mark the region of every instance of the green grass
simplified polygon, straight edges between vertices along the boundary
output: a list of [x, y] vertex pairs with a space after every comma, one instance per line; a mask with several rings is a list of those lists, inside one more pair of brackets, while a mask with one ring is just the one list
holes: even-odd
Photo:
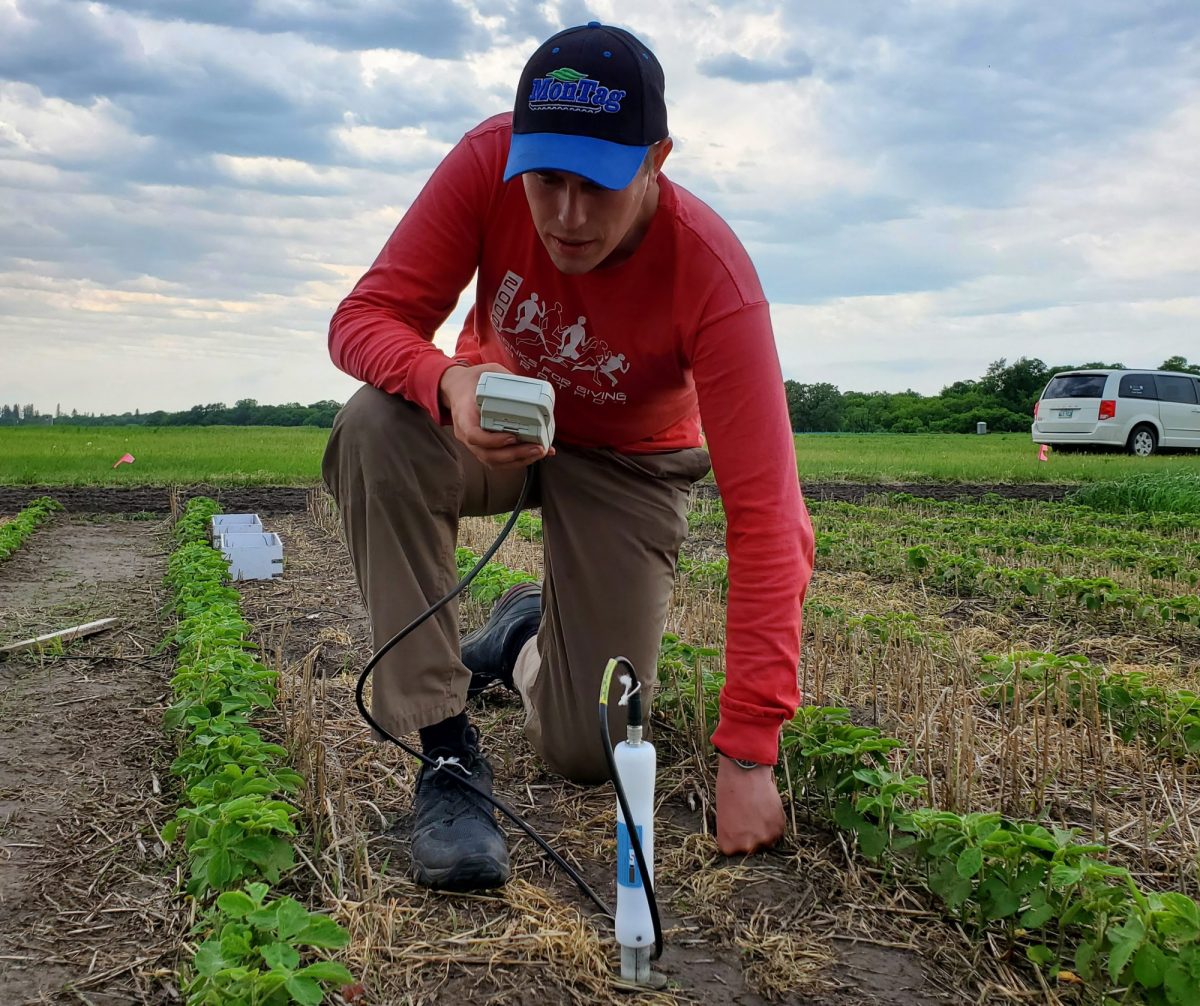
[[[17, 485], [314, 485], [319, 482], [320, 459], [330, 431], [307, 427], [120, 427], [92, 428], [60, 427], [0, 428], [0, 484]], [[1121, 454], [1051, 454], [1048, 462], [1037, 461], [1038, 449], [1026, 434], [957, 435], [807, 434], [794, 438], [802, 481], [917, 482], [1088, 482], [1121, 479], [1134, 474], [1189, 474], [1200, 478], [1200, 453], [1164, 455], [1143, 459]], [[137, 461], [114, 470], [112, 464], [128, 451]]]
[[1080, 487], [1072, 496], [1075, 502], [1108, 512], [1162, 512], [1200, 515], [1200, 472], [1158, 476], [1136, 475], [1119, 481], [1100, 483]]
[[[59, 427], [0, 428], [0, 485], [179, 485], [204, 483], [218, 485], [313, 485], [320, 480], [320, 461], [330, 430], [306, 427]], [[126, 452], [134, 456], [136, 462], [113, 469], [113, 464]]]
[[976, 435], [939, 434], [803, 434], [795, 437], [798, 466], [802, 481], [1031, 483], [1036, 482], [1088, 482], [1118, 479], [1135, 474], [1161, 475], [1183, 473], [1200, 476], [1200, 452], [1157, 455], [1144, 459], [1125, 454], [1049, 452], [1047, 462], [1038, 461], [1039, 447], [1024, 433]]

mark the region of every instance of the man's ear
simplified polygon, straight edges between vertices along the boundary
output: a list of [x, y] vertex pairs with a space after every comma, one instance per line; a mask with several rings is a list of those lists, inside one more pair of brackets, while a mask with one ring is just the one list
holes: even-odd
[[660, 173], [667, 158], [673, 147], [673, 141], [669, 136], [653, 144], [651, 151], [651, 181]]

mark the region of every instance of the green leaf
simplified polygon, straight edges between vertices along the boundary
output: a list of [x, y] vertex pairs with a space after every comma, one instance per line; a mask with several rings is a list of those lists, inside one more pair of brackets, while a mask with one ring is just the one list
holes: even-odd
[[240, 891], [231, 891], [221, 894], [217, 899], [217, 905], [224, 914], [233, 918], [243, 918], [255, 910], [256, 905], [248, 895]]
[[222, 957], [219, 944], [212, 941], [207, 941], [198, 948], [193, 962], [197, 973], [203, 977], [212, 978], [225, 967], [226, 963]]
[[976, 847], [967, 847], [962, 850], [957, 859], [956, 868], [959, 877], [966, 879], [976, 876], [982, 868], [983, 862], [983, 851]]
[[1020, 906], [1020, 898], [998, 877], [991, 877], [980, 886], [979, 899], [985, 910], [985, 914], [988, 919], [995, 920], [1006, 918], [1016, 914]]
[[344, 947], [349, 941], [349, 935], [347, 931], [328, 917], [314, 915], [309, 917], [308, 923], [304, 929], [294, 940], [298, 944], [312, 947], [334, 949]]
[[319, 961], [302, 969], [297, 972], [297, 977], [304, 977], [320, 981], [325, 981], [346, 984], [353, 982], [353, 975], [346, 967], [338, 963], [330, 961]]
[[1133, 968], [1134, 976], [1141, 985], [1148, 989], [1156, 989], [1163, 984], [1168, 964], [1167, 958], [1155, 943], [1146, 942], [1141, 946], [1134, 957]]
[[299, 966], [300, 956], [297, 950], [288, 943], [278, 942], [260, 947], [260, 952], [269, 967], [273, 969], [281, 969], [291, 972]]
[[214, 888], [221, 888], [230, 882], [233, 876], [233, 868], [228, 851], [220, 848], [209, 861], [207, 869], [207, 876], [208, 884]]
[[1094, 975], [1093, 965], [1096, 955], [1096, 947], [1090, 941], [1079, 944], [1075, 954], [1075, 967], [1079, 975], [1086, 980], [1090, 980]]
[[883, 829], [865, 824], [858, 829], [857, 834], [860, 848], [865, 856], [873, 860], [878, 859], [887, 848], [887, 834]]
[[249, 915], [246, 921], [257, 929], [269, 932], [278, 932], [278, 908], [280, 903], [276, 901], [267, 906], [259, 908]]
[[971, 880], [958, 877], [954, 862], [946, 862], [939, 871], [931, 875], [929, 885], [931, 890], [937, 895], [942, 898], [951, 909], [956, 909], [963, 904], [970, 895], [973, 889]]
[[1019, 921], [1020, 927], [1030, 930], [1040, 928], [1054, 915], [1054, 909], [1052, 905], [1044, 903], [1037, 907], [1032, 907], [1022, 914]]
[[1166, 970], [1164, 978], [1164, 985], [1167, 996], [1167, 1001], [1174, 1006], [1192, 1006], [1200, 995], [1200, 983], [1193, 977], [1182, 963], [1177, 961]]
[[844, 830], [854, 831], [866, 821], [855, 809], [849, 800], [841, 799], [834, 807], [833, 815], [835, 823]]
[[247, 859], [260, 866], [264, 866], [270, 861], [274, 851], [275, 839], [264, 835], [250, 835], [241, 839], [233, 845], [233, 849]]
[[1118, 982], [1130, 959], [1140, 946], [1145, 937], [1145, 927], [1139, 918], [1132, 916], [1121, 926], [1112, 926], [1106, 935], [1112, 944], [1112, 950], [1109, 958], [1108, 969], [1110, 977], [1114, 982]]
[[1043, 945], [1033, 945], [1026, 948], [1025, 953], [1029, 960], [1035, 964], [1043, 967], [1051, 965], [1056, 961], [1057, 957], [1055, 953], [1050, 947]]
[[1191, 898], [1175, 892], [1169, 892], [1160, 895], [1163, 906], [1170, 913], [1165, 920], [1167, 930], [1173, 935], [1189, 941], [1200, 937], [1200, 906]]
[[1060, 889], [1075, 885], [1082, 879], [1084, 871], [1082, 866], [1062, 864], [1057, 864], [1051, 870], [1050, 878], [1053, 886]]
[[295, 1001], [305, 1006], [318, 1006], [324, 997], [320, 986], [314, 981], [305, 977], [294, 976], [287, 980], [285, 987]]
[[281, 899], [278, 910], [278, 930], [281, 940], [289, 940], [304, 931], [308, 924], [310, 914], [292, 898]]

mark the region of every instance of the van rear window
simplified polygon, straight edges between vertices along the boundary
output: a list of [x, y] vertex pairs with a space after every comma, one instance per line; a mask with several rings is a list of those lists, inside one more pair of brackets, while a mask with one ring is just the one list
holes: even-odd
[[1069, 374], [1055, 377], [1048, 385], [1043, 395], [1044, 399], [1069, 398], [1102, 398], [1107, 376], [1102, 374]]

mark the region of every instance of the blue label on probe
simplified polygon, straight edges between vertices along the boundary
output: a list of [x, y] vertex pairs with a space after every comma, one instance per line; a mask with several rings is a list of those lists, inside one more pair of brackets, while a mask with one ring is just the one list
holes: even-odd
[[[625, 822], [617, 821], [617, 883], [627, 888], [643, 888], [642, 879], [637, 866], [636, 857], [630, 839], [629, 831]], [[638, 825], [636, 829], [639, 841], [643, 840], [643, 827]]]

